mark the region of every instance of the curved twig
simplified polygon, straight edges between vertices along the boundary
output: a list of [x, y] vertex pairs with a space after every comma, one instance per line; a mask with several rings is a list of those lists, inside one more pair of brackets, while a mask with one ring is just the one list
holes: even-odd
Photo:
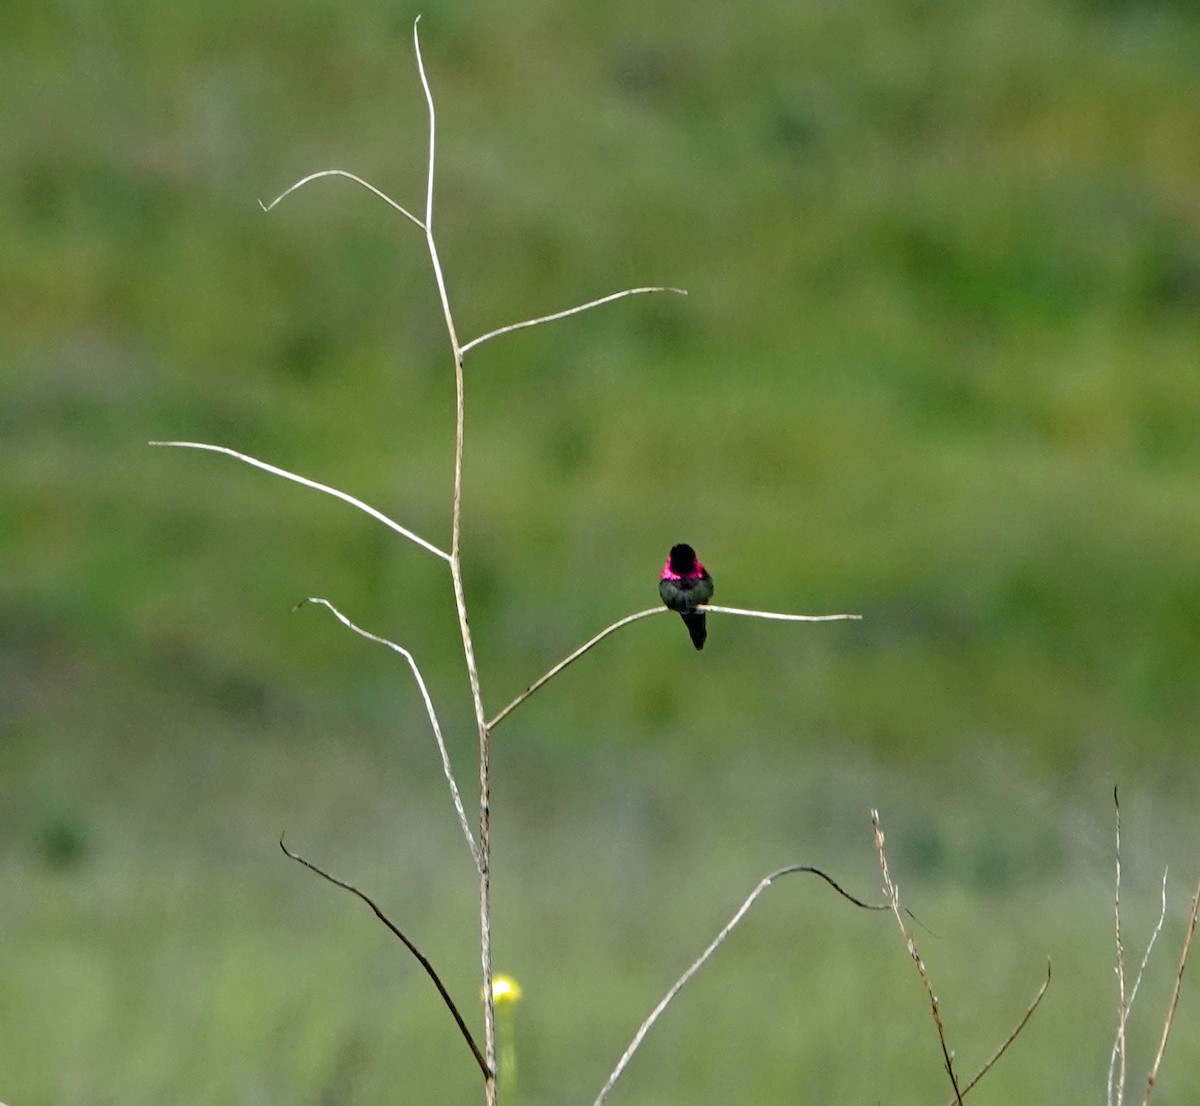
[[[489, 730], [493, 729], [530, 696], [609, 635], [629, 624], [644, 618], [663, 613], [674, 613], [664, 606], [657, 606], [636, 612], [609, 625], [537, 679], [487, 723]], [[696, 607], [700, 611], [772, 620], [803, 622], [820, 622], [844, 620], [861, 620], [862, 616], [855, 614], [809, 615], [788, 614], [710, 605]]]
[[462, 1035], [469, 1046], [486, 1081], [492, 1079], [492, 1073], [464, 1021], [456, 1005], [430, 962], [410, 939], [393, 923], [372, 898], [355, 886], [325, 871], [309, 860], [288, 850], [281, 835], [279, 843], [281, 849], [286, 856], [304, 866], [332, 884], [353, 894], [366, 904], [376, 916], [405, 946], [421, 965], [435, 986], [454, 1019]]
[[654, 1023], [679, 992], [728, 937], [764, 890], [776, 880], [788, 874], [806, 873], [816, 875], [827, 883], [842, 897], [857, 907], [868, 910], [889, 910], [889, 904], [869, 904], [850, 894], [822, 870], [809, 865], [791, 865], [779, 869], [763, 877], [731, 918], [701, 954], [676, 981], [641, 1025], [592, 1105], [601, 1106], [613, 1088]]
[[396, 643], [363, 629], [353, 622], [328, 600], [317, 597], [309, 597], [297, 606], [312, 604], [325, 607], [346, 627], [362, 637], [391, 649], [407, 661], [416, 681], [431, 724], [441, 757], [444, 773], [450, 789], [454, 806], [463, 832], [477, 869], [480, 865], [479, 852], [470, 829], [439, 722], [426, 684], [412, 654], [406, 649]]
[[331, 177], [341, 177], [358, 184], [379, 197], [423, 230], [426, 226], [417, 217], [372, 184], [350, 172], [339, 169], [329, 169], [313, 173], [296, 182], [267, 204], [260, 200], [259, 204], [264, 212], [269, 212], [287, 196], [315, 180]]
[[687, 296], [686, 290], [672, 287], [642, 287], [623, 290], [561, 311], [497, 328], [471, 340], [462, 347], [461, 352], [464, 355], [471, 349], [493, 338], [512, 332], [565, 318], [625, 297], [649, 293], [666, 292]]
[[224, 446], [186, 441], [150, 441], [151, 446], [195, 449], [223, 454], [298, 484], [324, 493], [339, 499], [355, 507], [379, 521], [394, 531], [442, 559], [449, 562], [450, 554], [424, 539], [362, 501], [338, 489], [309, 479]]

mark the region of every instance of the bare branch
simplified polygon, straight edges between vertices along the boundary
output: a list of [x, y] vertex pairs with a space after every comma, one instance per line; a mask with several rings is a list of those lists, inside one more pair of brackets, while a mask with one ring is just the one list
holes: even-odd
[[862, 620], [862, 614], [849, 614], [809, 615], [781, 613], [710, 605], [697, 606], [697, 610], [712, 613], [718, 613], [769, 620], [800, 622], [822, 622], [852, 620]]
[[[657, 606], [636, 612], [611, 624], [554, 666], [530, 685], [487, 724], [491, 731], [525, 700], [609, 635], [629, 624], [649, 616], [666, 613], [674, 613], [664, 606]], [[841, 620], [860, 620], [862, 615], [842, 614], [813, 616], [809, 615], [797, 615], [706, 605], [695, 608], [702, 611], [765, 619], [804, 622], [819, 622]]]
[[1118, 984], [1118, 1024], [1109, 1068], [1107, 1106], [1114, 1106], [1114, 1060], [1119, 1063], [1115, 1087], [1115, 1106], [1122, 1104], [1126, 1078], [1127, 1063], [1126, 1030], [1129, 1009], [1126, 994], [1125, 959], [1122, 935], [1121, 906], [1122, 863], [1121, 820], [1118, 787], [1114, 785], [1113, 796], [1115, 819], [1115, 867], [1114, 916], [1116, 952], [1116, 972]]
[[1192, 898], [1191, 909], [1177, 974], [1159, 1045], [1147, 1081], [1147, 1085], [1141, 1106], [1148, 1106], [1153, 1092], [1177, 1008], [1183, 979], [1197, 922], [1198, 910], [1200, 906], [1200, 883]]
[[264, 212], [269, 212], [286, 197], [308, 184], [319, 179], [331, 177], [341, 177], [360, 185], [380, 198], [423, 230], [425, 226], [417, 217], [373, 185], [352, 173], [339, 169], [329, 169], [313, 173], [296, 182], [267, 204], [260, 200], [259, 203]]
[[270, 473], [337, 498], [366, 513], [397, 533], [446, 561], [450, 561], [450, 554], [422, 538], [364, 502], [333, 487], [317, 482], [223, 446], [185, 441], [154, 441], [147, 443], [153, 446], [183, 448], [215, 452], [229, 456]]
[[593, 1106], [601, 1106], [613, 1088], [654, 1023], [680, 991], [728, 937], [764, 890], [776, 880], [788, 874], [805, 873], [816, 875], [827, 883], [842, 897], [857, 907], [868, 910], [888, 910], [889, 904], [869, 904], [848, 893], [826, 873], [814, 867], [805, 865], [794, 865], [781, 868], [763, 877], [731, 918], [702, 953], [677, 980], [638, 1029], [628, 1047], [595, 1100]]
[[355, 624], [327, 599], [310, 597], [303, 602], [325, 607], [346, 627], [366, 639], [385, 646], [403, 657], [408, 663], [416, 681], [431, 724], [441, 757], [444, 773], [449, 786], [453, 802], [463, 832], [477, 869], [480, 865], [479, 853], [468, 823], [464, 807], [454, 775], [441, 729], [427, 686], [412, 654], [405, 648], [391, 641], [363, 629]]
[[[1002, 1056], [1023, 1030], [1045, 995], [1051, 980], [1051, 966], [1048, 960], [1045, 979], [1026, 1011], [1013, 1029], [992, 1055], [961, 1090], [961, 1095], [965, 1097]], [[947, 1106], [956, 1106], [956, 1099], [951, 1099]]]
[[[1119, 1012], [1119, 1023], [1110, 1058], [1108, 1077], [1108, 1095], [1111, 1102], [1113, 1087], [1114, 1067], [1118, 1057], [1118, 1046], [1124, 1046], [1126, 1028], [1152, 951], [1164, 925], [1167, 908], [1167, 870], [1164, 869], [1161, 885], [1160, 914], [1149, 939], [1135, 979], [1127, 999]], [[1118, 1088], [1118, 1098], [1123, 1097], [1124, 1087], [1124, 1068]]]
[[489, 730], [493, 730], [514, 710], [535, 692], [605, 638], [621, 628], [637, 620], [662, 613], [670, 613], [665, 606], [656, 606], [632, 614], [608, 626], [536, 680], [494, 717], [487, 725]]
[[464, 356], [469, 350], [493, 338], [522, 329], [532, 327], [571, 316], [625, 297], [649, 293], [668, 292], [681, 295], [688, 295], [685, 289], [665, 287], [643, 287], [623, 290], [562, 311], [512, 324], [488, 332], [466, 343], [462, 348], [461, 352]]
[[871, 817], [884, 885], [884, 892], [905, 938], [908, 953], [915, 965], [928, 997], [942, 1052], [945, 1067], [954, 1091], [954, 1104], [962, 1106], [963, 1092], [960, 1088], [953, 1068], [952, 1057], [946, 1041], [938, 1000], [933, 991], [927, 971], [917, 949], [914, 936], [902, 917], [898, 888], [893, 882], [889, 871], [885, 848], [885, 841], [877, 810], [871, 810]]
[[[428, 111], [429, 143], [424, 227], [427, 246], [454, 360], [456, 406], [454, 479], [452, 505], [452, 537], [450, 563], [456, 607], [479, 739], [480, 822], [478, 840], [479, 858], [480, 953], [484, 1007], [486, 1060], [489, 1071], [496, 1070], [496, 1042], [491, 939], [490, 810], [490, 733], [487, 727], [477, 666], [467, 612], [461, 565], [461, 520], [465, 413], [463, 359], [433, 231], [433, 197], [435, 173], [436, 125], [434, 101], [421, 54], [417, 16], [413, 26], [414, 50]], [[494, 1106], [497, 1097], [494, 1076], [485, 1081], [486, 1106]]]
[[486, 1081], [492, 1079], [492, 1073], [474, 1040], [456, 1005], [430, 962], [410, 939], [397, 927], [368, 895], [353, 885], [334, 876], [303, 857], [288, 850], [282, 836], [279, 843], [284, 855], [304, 866], [332, 884], [353, 894], [366, 904], [376, 916], [404, 945], [417, 960], [430, 978], [453, 1017], [462, 1035], [469, 1046]]

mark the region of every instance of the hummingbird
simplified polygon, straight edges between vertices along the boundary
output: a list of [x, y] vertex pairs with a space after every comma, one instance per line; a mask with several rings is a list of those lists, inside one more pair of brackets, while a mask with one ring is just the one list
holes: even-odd
[[714, 592], [713, 579], [697, 558], [694, 550], [689, 544], [677, 544], [672, 547], [660, 577], [659, 590], [662, 600], [668, 609], [679, 612], [696, 649], [701, 651], [706, 639], [706, 614], [695, 609], [699, 605], [708, 603]]

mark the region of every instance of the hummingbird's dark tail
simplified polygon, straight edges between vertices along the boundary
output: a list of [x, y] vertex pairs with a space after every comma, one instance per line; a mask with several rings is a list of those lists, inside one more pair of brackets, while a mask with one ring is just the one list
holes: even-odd
[[681, 612], [681, 617], [687, 628], [693, 644], [697, 650], [702, 650], [707, 636], [706, 625], [706, 614], [702, 611]]

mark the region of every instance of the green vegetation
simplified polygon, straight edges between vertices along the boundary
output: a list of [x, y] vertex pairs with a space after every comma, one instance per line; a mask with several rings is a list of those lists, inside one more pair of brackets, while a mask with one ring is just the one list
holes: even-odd
[[[1126, 788], [1134, 943], [1154, 920], [1160, 864], [1179, 872], [1161, 955], [1135, 1020], [1135, 1073], [1158, 1028], [1195, 859], [1200, 608], [1200, 12], [1171, 0], [865, 0], [848, 3], [479, 6], [462, 0], [424, 9], [423, 42], [439, 105], [439, 242], [464, 336], [634, 284], [675, 283], [689, 298], [647, 297], [486, 345], [468, 362], [467, 583], [487, 702], [494, 708], [608, 621], [655, 601], [656, 571], [672, 541], [695, 543], [727, 604], [865, 615], [863, 623], [800, 628], [712, 617], [705, 653], [695, 656], [674, 619], [647, 619], [612, 639], [531, 701], [497, 735], [497, 966], [520, 978], [521, 1103], [589, 1101], [642, 1016], [764, 871], [791, 860], [819, 863], [864, 896], [878, 885], [865, 811], [879, 805], [963, 1067], [985, 1057], [1036, 989], [1047, 953], [1057, 981], [1018, 1049], [975, 1093], [980, 1103], [1077, 1101], [1101, 1094], [1112, 1023], [1109, 786]], [[0, 1098], [15, 1104], [471, 1101], [474, 1069], [427, 984], [363, 910], [278, 857], [276, 836], [377, 892], [433, 957], [466, 1007], [476, 992], [472, 881], [408, 672], [296, 600], [317, 593], [415, 652], [437, 696], [463, 783], [471, 779], [470, 719], [444, 567], [341, 505], [217, 457], [149, 451], [153, 437], [216, 441], [349, 490], [438, 542], [448, 534], [453, 384], [431, 280], [415, 229], [359, 189], [326, 181], [265, 216], [256, 205], [310, 170], [341, 165], [415, 206], [422, 191], [426, 123], [409, 47], [412, 11], [376, 4], [14, 2], [0, 40], [0, 214], [5, 258], [0, 317], [0, 946]], [[923, 998], [894, 927], [802, 882], [775, 888], [661, 1024], [618, 1092], [623, 1102], [928, 1102], [946, 1091]], [[1186, 994], [1158, 1100], [1169, 1106], [1200, 1086], [1195, 995]]]

